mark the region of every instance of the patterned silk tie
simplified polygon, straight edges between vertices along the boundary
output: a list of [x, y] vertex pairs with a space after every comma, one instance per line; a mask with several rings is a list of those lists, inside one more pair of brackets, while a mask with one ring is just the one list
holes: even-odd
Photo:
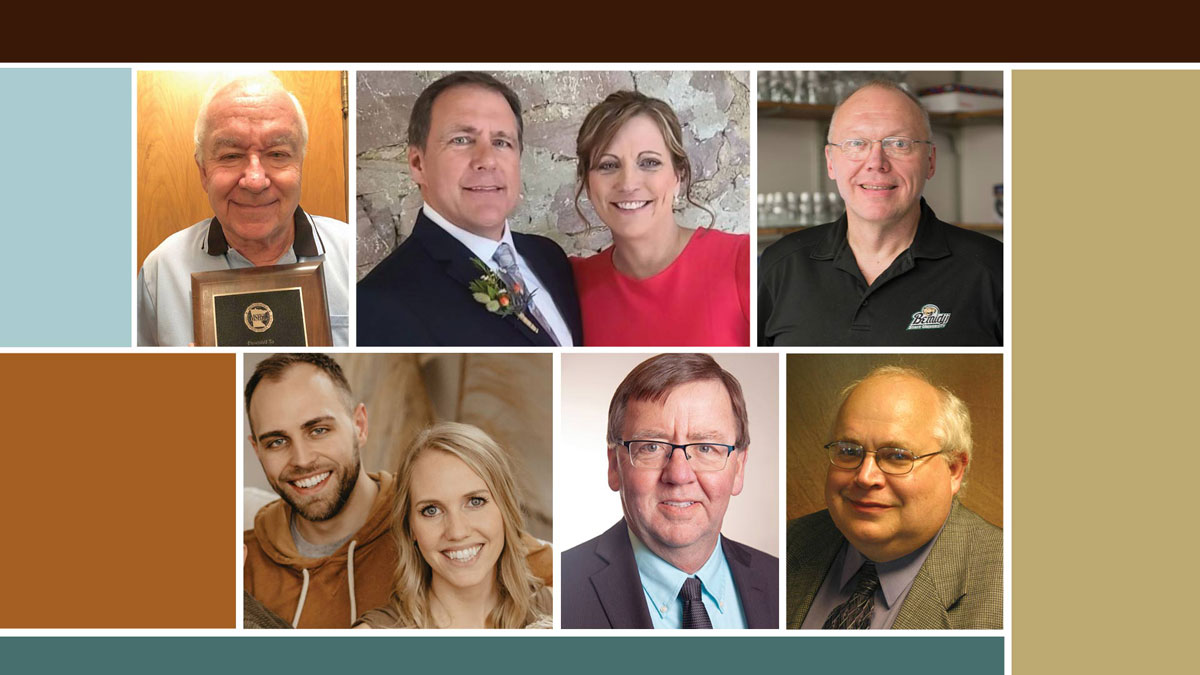
[[696, 577], [689, 577], [683, 584], [679, 596], [683, 602], [682, 629], [704, 629], [713, 628], [710, 619], [701, 599], [701, 581]]
[[527, 297], [527, 303], [526, 307], [540, 326], [544, 329], [552, 341], [557, 345], [562, 345], [559, 340], [529, 294], [528, 288], [524, 280], [511, 248], [507, 243], [502, 242], [493, 254], [493, 259], [500, 267], [501, 276], [505, 282], [511, 286], [514, 282], [519, 285], [521, 295]]
[[874, 602], [874, 595], [880, 584], [875, 565], [872, 561], [868, 560], [863, 563], [857, 575], [857, 586], [849, 599], [844, 603], [833, 610], [823, 625], [823, 629], [866, 629], [870, 627]]

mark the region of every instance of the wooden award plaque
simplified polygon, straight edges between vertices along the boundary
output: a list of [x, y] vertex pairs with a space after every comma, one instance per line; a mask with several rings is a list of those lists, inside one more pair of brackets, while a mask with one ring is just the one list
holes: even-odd
[[244, 347], [333, 346], [322, 261], [196, 273], [192, 274], [192, 296], [195, 345], [200, 346]]

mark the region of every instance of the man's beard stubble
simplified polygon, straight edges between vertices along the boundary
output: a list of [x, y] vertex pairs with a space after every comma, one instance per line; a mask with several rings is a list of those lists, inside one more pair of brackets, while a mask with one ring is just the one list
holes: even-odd
[[329, 479], [337, 481], [337, 489], [332, 499], [326, 499], [318, 498], [304, 505], [298, 504], [289, 490], [281, 490], [278, 484], [274, 485], [276, 491], [292, 508], [297, 515], [311, 522], [322, 522], [330, 519], [338, 515], [344, 507], [356, 485], [361, 466], [361, 462], [358, 443], [354, 442], [354, 464], [347, 473], [345, 465], [339, 465], [333, 471]]

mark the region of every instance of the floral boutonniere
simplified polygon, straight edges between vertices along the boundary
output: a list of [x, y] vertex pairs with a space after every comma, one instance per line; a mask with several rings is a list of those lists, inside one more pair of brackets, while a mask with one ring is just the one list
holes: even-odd
[[502, 316], [514, 315], [535, 333], [539, 332], [538, 327], [526, 316], [524, 311], [528, 305], [529, 297], [520, 285], [514, 283], [511, 290], [500, 276], [479, 258], [474, 257], [470, 260], [481, 273], [478, 278], [470, 282], [468, 287], [476, 301], [484, 305], [489, 312]]

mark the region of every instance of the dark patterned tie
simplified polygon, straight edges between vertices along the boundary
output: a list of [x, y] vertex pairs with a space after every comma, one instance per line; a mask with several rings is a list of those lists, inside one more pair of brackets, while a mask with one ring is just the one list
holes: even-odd
[[550, 338], [557, 346], [562, 344], [557, 337], [541, 312], [537, 307], [532, 297], [528, 296], [528, 290], [511, 247], [506, 243], [502, 242], [493, 254], [493, 259], [501, 269], [501, 275], [505, 282], [510, 285], [514, 282], [519, 285], [521, 294], [527, 298], [527, 303], [526, 307]]
[[823, 625], [823, 629], [868, 629], [871, 622], [875, 592], [879, 588], [880, 583], [874, 563], [868, 559], [863, 564], [857, 575], [857, 586], [849, 599], [844, 603], [833, 610]]
[[713, 628], [710, 619], [701, 599], [701, 581], [696, 577], [689, 577], [683, 584], [679, 596], [683, 602], [682, 629], [704, 629]]

